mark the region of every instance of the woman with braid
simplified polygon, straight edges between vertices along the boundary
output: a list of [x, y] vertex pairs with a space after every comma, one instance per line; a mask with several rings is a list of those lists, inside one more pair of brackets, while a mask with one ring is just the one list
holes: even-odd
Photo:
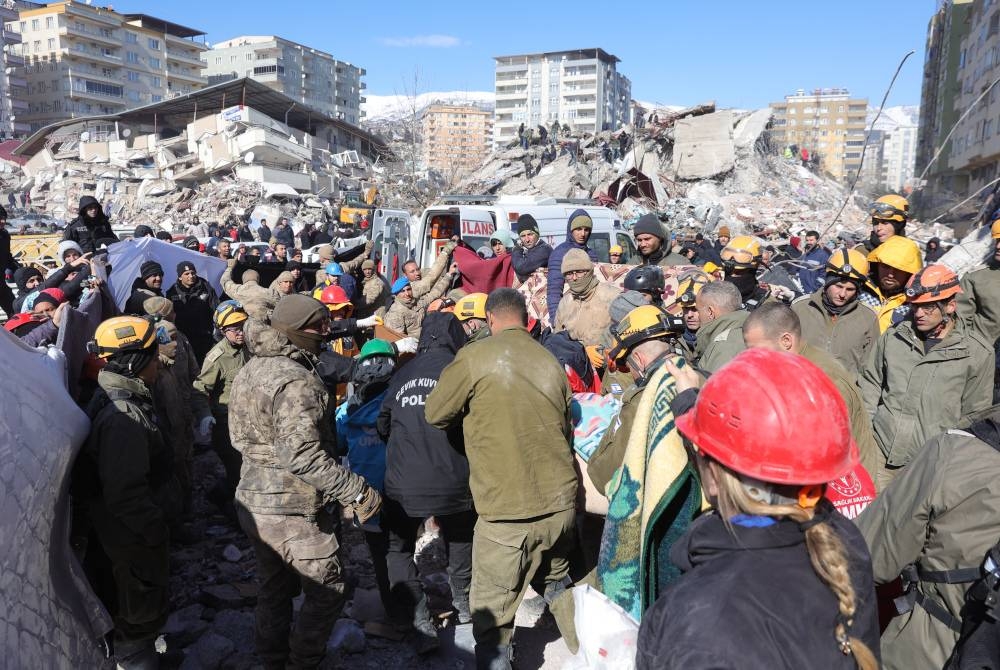
[[880, 662], [879, 634], [870, 557], [861, 533], [824, 498], [827, 481], [843, 485], [859, 458], [844, 403], [831, 381], [815, 366], [799, 355], [755, 349], [743, 352], [712, 376], [697, 396], [692, 371], [668, 366], [683, 391], [672, 402], [676, 423], [698, 471], [703, 492], [713, 509], [701, 515], [671, 547], [670, 560], [683, 573], [668, 585], [658, 585], [661, 595], [643, 617], [638, 640], [637, 668], [698, 668], [849, 669], [875, 670]]

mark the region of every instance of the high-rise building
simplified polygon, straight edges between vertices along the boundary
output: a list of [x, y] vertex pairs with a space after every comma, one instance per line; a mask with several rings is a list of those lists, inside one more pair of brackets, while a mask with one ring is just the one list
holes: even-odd
[[913, 182], [918, 130], [916, 125], [900, 125], [887, 134], [882, 144], [881, 159], [881, 182], [888, 190], [901, 193], [908, 188], [914, 186]]
[[366, 101], [361, 92], [367, 87], [361, 79], [366, 73], [364, 69], [337, 59], [327, 53], [275, 36], [240, 36], [213, 45], [212, 50], [202, 55], [204, 74], [212, 84], [243, 77], [253, 78], [284, 94], [332, 117], [357, 125], [364, 115], [359, 106]]
[[201, 74], [200, 54], [207, 48], [203, 32], [144, 14], [121, 14], [108, 7], [100, 7], [73, 0], [65, 0], [20, 10], [18, 20], [5, 23], [5, 30], [20, 32], [22, 38], [18, 53], [24, 64], [14, 66], [14, 75], [26, 80], [28, 109], [17, 117], [17, 121], [27, 123], [31, 132], [58, 120], [80, 116], [111, 114], [127, 108], [140, 106], [203, 88], [207, 82]]
[[631, 92], [629, 79], [616, 69], [620, 59], [598, 48], [495, 57], [495, 81], [494, 144], [500, 146], [515, 139], [520, 124], [532, 129], [541, 124], [548, 128], [554, 121], [569, 125], [574, 131], [595, 133], [604, 130], [615, 130], [630, 121]]
[[423, 159], [426, 166], [437, 170], [448, 177], [455, 177], [478, 169], [490, 153], [493, 127], [492, 113], [473, 105], [456, 105], [432, 104], [424, 110], [421, 120]]
[[20, 52], [21, 34], [17, 27], [18, 15], [18, 5], [24, 5], [13, 0], [0, 0], [0, 18], [3, 22], [2, 41], [3, 48], [0, 54], [0, 115], [0, 139], [25, 136], [30, 128], [24, 121], [24, 114], [28, 111], [27, 94], [27, 84], [23, 76], [16, 74], [14, 68], [24, 65]]
[[799, 150], [806, 149], [810, 155], [818, 155], [820, 168], [837, 179], [845, 180], [854, 178], [861, 165], [861, 153], [864, 147], [866, 118], [868, 102], [866, 98], [852, 98], [848, 90], [838, 88], [816, 89], [808, 93], [801, 89], [794, 94], [785, 97], [784, 102], [770, 103], [775, 115], [771, 134], [772, 142], [778, 146], [794, 146]]

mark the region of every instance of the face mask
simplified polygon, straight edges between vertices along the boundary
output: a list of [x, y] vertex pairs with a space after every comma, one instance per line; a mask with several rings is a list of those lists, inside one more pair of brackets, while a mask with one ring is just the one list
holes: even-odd
[[322, 349], [322, 345], [325, 337], [321, 334], [281, 328], [276, 328], [286, 335], [294, 346], [318, 356]]
[[590, 291], [593, 288], [592, 285], [596, 286], [597, 282], [592, 270], [573, 279], [566, 282], [570, 288], [571, 292], [578, 296], [583, 295]]

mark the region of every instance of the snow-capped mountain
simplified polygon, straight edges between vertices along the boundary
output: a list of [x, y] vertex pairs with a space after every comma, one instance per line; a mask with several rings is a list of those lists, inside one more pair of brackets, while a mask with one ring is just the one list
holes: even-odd
[[[919, 106], [913, 105], [906, 105], [902, 106], [887, 107], [883, 110], [881, 115], [874, 125], [874, 129], [889, 132], [894, 130], [901, 126], [914, 126], [918, 125], [919, 117]], [[877, 111], [877, 107], [869, 107], [867, 123], [870, 128]]]
[[414, 97], [406, 95], [366, 95], [366, 102], [362, 104], [362, 109], [366, 114], [364, 122], [368, 123], [390, 120], [398, 120], [414, 113], [414, 109], [418, 113], [431, 104], [473, 104], [487, 110], [492, 110], [495, 102], [495, 92], [473, 91], [452, 91], [450, 92], [432, 92], [422, 93]]

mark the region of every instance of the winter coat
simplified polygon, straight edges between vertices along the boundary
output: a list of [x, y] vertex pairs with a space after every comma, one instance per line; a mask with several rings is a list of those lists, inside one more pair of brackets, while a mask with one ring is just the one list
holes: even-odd
[[449, 260], [452, 252], [456, 246], [454, 242], [449, 242], [444, 245], [441, 252], [435, 259], [431, 266], [426, 272], [422, 272], [422, 279], [411, 283], [412, 293], [415, 299], [420, 298], [432, 290], [449, 268]]
[[[784, 518], [764, 527], [750, 527], [734, 523], [729, 529], [717, 512], [700, 516], [670, 549], [670, 561], [683, 572], [643, 615], [637, 645], [636, 667], [640, 670], [663, 669], [691, 670], [729, 668], [791, 669], [812, 668], [856, 670], [855, 658], [842, 653], [833, 635], [839, 606], [836, 597], [813, 570], [805, 544], [805, 535], [797, 522]], [[870, 558], [863, 537], [853, 524], [822, 501], [829, 514], [828, 523], [844, 543], [857, 602], [856, 613], [849, 634], [864, 643], [878, 657], [880, 640]]]
[[496, 332], [486, 339], [465, 345], [441, 374], [437, 385], [426, 399], [425, 417], [428, 423], [443, 430], [453, 426], [462, 427], [470, 469], [470, 485], [477, 512], [486, 520], [522, 520], [575, 508], [578, 483], [571, 447], [573, 429], [570, 414], [571, 396], [562, 365], [521, 327], [511, 327]]
[[812, 265], [816, 265], [815, 269], [799, 268], [798, 275], [804, 293], [811, 294], [823, 286], [826, 271], [825, 267], [831, 253], [818, 245], [803, 255], [802, 262]]
[[571, 249], [580, 249], [585, 251], [592, 262], [597, 263], [598, 259], [596, 252], [587, 245], [581, 245], [574, 242], [567, 222], [567, 237], [566, 241], [554, 248], [549, 256], [547, 268], [546, 300], [551, 324], [555, 323], [558, 307], [563, 296], [564, 280], [561, 270], [562, 260], [566, 253]]
[[737, 310], [700, 326], [697, 335], [694, 355], [699, 369], [707, 373], [714, 373], [746, 348], [743, 338], [743, 324], [749, 313], [742, 310]]
[[289, 224], [282, 227], [276, 227], [273, 232], [273, 236], [277, 241], [279, 243], [284, 244], [289, 251], [295, 248], [295, 236], [293, 230]]
[[20, 267], [20, 266], [14, 258], [11, 252], [11, 238], [9, 232], [0, 226], [0, 275], [8, 270], [12, 272]]
[[512, 266], [519, 281], [524, 282], [534, 271], [548, 267], [548, 263], [553, 250], [551, 246], [544, 242], [539, 240], [534, 246], [528, 249], [519, 246], [514, 249], [511, 254], [512, 258]]
[[443, 274], [438, 280], [436, 284], [419, 298], [414, 297], [409, 304], [405, 304], [398, 295], [384, 316], [384, 325], [388, 328], [404, 335], [416, 337], [420, 337], [421, 324], [426, 314], [427, 305], [443, 295], [447, 289], [451, 278], [450, 274]]
[[429, 424], [424, 415], [427, 397], [436, 387], [442, 371], [451, 363], [459, 349], [465, 344], [466, 336], [459, 321], [452, 314], [432, 312], [426, 319], [421, 333], [417, 356], [396, 371], [389, 384], [378, 419], [378, 433], [387, 444], [385, 494], [401, 505], [409, 516], [417, 518], [458, 513], [472, 509], [472, 496], [469, 486], [469, 463], [466, 457], [461, 425], [454, 425], [444, 431]]
[[265, 224], [261, 223], [257, 230], [258, 240], [265, 243], [269, 243], [272, 236], [272, 232], [270, 228]]
[[[111, 224], [97, 200], [90, 196], [82, 196], [79, 202], [78, 215], [65, 228], [63, 240], [70, 240], [78, 243], [84, 253], [96, 252], [102, 243], [118, 242], [119, 239], [112, 229]], [[93, 219], [88, 219], [85, 214], [85, 210], [92, 205], [98, 205], [98, 215]]]
[[363, 319], [375, 314], [384, 315], [390, 295], [390, 288], [384, 277], [375, 273], [371, 278], [362, 280], [361, 290], [354, 300], [355, 309], [354, 314], [355, 318]]
[[249, 358], [246, 347], [235, 347], [224, 337], [209, 352], [197, 377], [193, 382], [193, 390], [210, 410], [210, 414], [203, 413], [196, 418], [201, 419], [209, 415], [227, 420], [229, 399], [236, 374], [243, 366]]
[[[978, 334], [966, 334], [955, 328], [928, 353], [924, 354], [924, 343], [917, 336], [910, 322], [903, 322], [891, 329], [878, 340], [872, 356], [862, 373], [860, 384], [867, 412], [872, 416], [875, 438], [888, 468], [901, 468], [907, 464], [927, 440], [943, 431], [956, 427], [971, 414], [992, 405], [994, 373], [994, 350], [982, 341]], [[876, 480], [880, 490], [886, 482]]]
[[146, 315], [143, 305], [146, 300], [152, 297], [163, 297], [162, 291], [158, 289], [150, 289], [142, 278], [137, 278], [133, 281], [131, 294], [125, 304], [124, 309], [124, 313], [130, 315], [142, 316]]
[[941, 245], [941, 240], [935, 237], [928, 240], [928, 245], [933, 242], [936, 244], [936, 248], [931, 248], [927, 246], [925, 251], [924, 260], [925, 265], [931, 264], [936, 262], [944, 255], [945, 251]]
[[386, 467], [386, 445], [376, 429], [376, 424], [385, 394], [384, 390], [359, 406], [355, 406], [351, 403], [345, 403], [338, 408], [336, 415], [336, 425], [337, 439], [340, 452], [347, 454], [347, 462], [351, 471], [363, 477], [371, 487], [383, 492]]
[[201, 362], [215, 343], [213, 317], [215, 309], [218, 305], [219, 299], [214, 289], [203, 277], [199, 277], [191, 288], [186, 288], [178, 281], [166, 292], [166, 297], [172, 301], [176, 317], [175, 322], [177, 327], [190, 341], [198, 360]]
[[670, 245], [670, 240], [661, 240], [661, 246], [659, 249], [648, 256], [640, 256], [640, 265], [654, 265], [665, 268], [670, 267], [692, 265], [696, 263], [674, 252]]
[[963, 292], [958, 295], [958, 314], [965, 326], [976, 329], [988, 343], [992, 344], [1000, 338], [1000, 264], [991, 263], [989, 266], [966, 274], [961, 278], [961, 287]]
[[[986, 553], [1000, 538], [1000, 456], [995, 419], [987, 419], [989, 431], [972, 430], [990, 442], [959, 430], [949, 430], [930, 439], [875, 501], [854, 520], [870, 546], [875, 582], [881, 584], [893, 581], [907, 564], [916, 563], [924, 570], [939, 571], [980, 567]], [[883, 637], [883, 662], [886, 670], [911, 670], [915, 668], [942, 668], [959, 636], [918, 604], [912, 611], [891, 621]], [[969, 583], [920, 582], [917, 589], [937, 601], [953, 616], [959, 617]]]
[[877, 318], [872, 310], [856, 300], [847, 305], [840, 315], [834, 316], [829, 313], [823, 304], [823, 287], [809, 296], [796, 301], [792, 306], [800, 321], [803, 339], [814, 346], [831, 354], [853, 375], [857, 377], [866, 363], [869, 355], [880, 335]]
[[185, 393], [190, 399], [190, 382], [185, 388], [183, 380], [187, 377], [187, 372], [180, 371], [177, 361], [161, 354], [159, 371], [152, 389], [156, 402], [154, 403], [157, 425], [174, 455], [174, 472], [185, 494], [189, 494], [192, 482], [191, 457], [194, 440], [194, 414], [190, 400], [184, 400]]
[[252, 513], [314, 516], [329, 502], [352, 503], [365, 488], [364, 479], [342, 467], [335, 458], [336, 447], [330, 398], [326, 388], [315, 371], [316, 357], [293, 345], [284, 334], [252, 318], [245, 322], [246, 342], [254, 354], [234, 378], [229, 403], [229, 425], [232, 444], [242, 454], [243, 462], [236, 499]]
[[560, 302], [553, 328], [555, 333], [566, 329], [572, 338], [587, 346], [601, 344], [604, 340], [611, 320], [609, 311], [611, 302], [621, 293], [621, 289], [610, 283], [598, 282], [596, 287], [581, 296], [569, 291]]

